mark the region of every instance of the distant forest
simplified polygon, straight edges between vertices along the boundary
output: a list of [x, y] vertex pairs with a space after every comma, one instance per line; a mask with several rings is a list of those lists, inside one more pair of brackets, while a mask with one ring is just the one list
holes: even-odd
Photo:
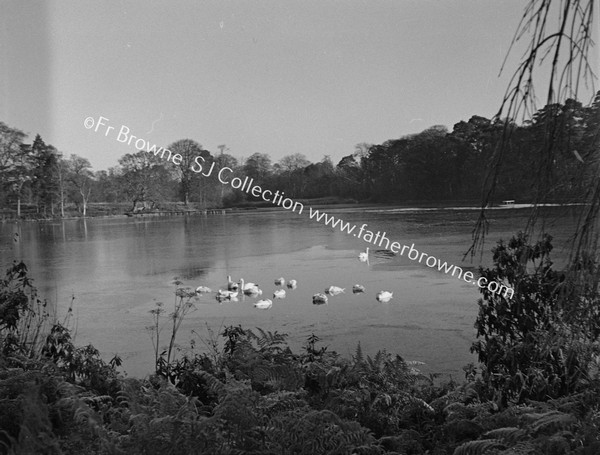
[[[120, 204], [132, 210], [158, 208], [177, 202], [195, 208], [227, 207], [254, 203], [259, 199], [218, 182], [216, 170], [208, 178], [191, 170], [195, 156], [202, 156], [205, 160], [204, 169], [229, 167], [241, 178], [248, 176], [264, 188], [281, 191], [292, 199], [333, 198], [346, 201], [409, 203], [456, 201], [479, 201], [488, 171], [497, 157], [501, 141], [506, 140], [495, 197], [526, 202], [535, 198], [533, 180], [540, 177], [556, 183], [544, 199], [549, 202], [578, 201], [586, 185], [581, 172], [594, 159], [593, 145], [600, 131], [600, 91], [590, 106], [584, 108], [580, 102], [570, 99], [563, 104], [547, 105], [522, 124], [477, 116], [455, 124], [451, 132], [444, 126], [433, 126], [419, 133], [388, 140], [380, 144], [357, 143], [354, 151], [334, 164], [327, 154], [320, 162], [312, 163], [301, 153], [289, 155], [274, 163], [267, 153], [256, 153], [241, 162], [220, 145], [218, 151], [207, 151], [193, 139], [177, 140], [166, 148], [184, 158], [179, 166], [143, 150], [122, 156], [115, 167], [94, 172], [87, 159], [74, 154], [67, 157], [37, 135], [31, 143], [26, 143], [27, 134], [0, 121], [0, 216], [65, 216], [65, 208], [85, 216], [90, 203]], [[552, 163], [542, 168], [535, 160], [544, 144], [552, 144]]]

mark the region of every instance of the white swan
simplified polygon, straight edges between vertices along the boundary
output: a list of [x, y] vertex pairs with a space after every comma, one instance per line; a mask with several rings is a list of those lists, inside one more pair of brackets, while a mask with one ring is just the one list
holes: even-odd
[[318, 293], [313, 295], [312, 300], [313, 304], [317, 305], [326, 304], [328, 303], [328, 299], [326, 295], [321, 293]]
[[367, 262], [369, 257], [369, 247], [367, 247], [365, 252], [361, 252], [358, 257], [361, 262]]
[[341, 293], [344, 293], [345, 289], [346, 288], [342, 288], [335, 286], [330, 286], [329, 288], [325, 289], [325, 293], [333, 296], [337, 295]]
[[238, 291], [226, 291], [219, 289], [217, 292], [217, 298], [229, 299], [236, 298], [238, 295]]
[[285, 284], [285, 280], [282, 276], [274, 281], [274, 284], [280, 286], [284, 286]]
[[290, 289], [296, 289], [297, 285], [297, 280], [293, 279], [292, 279], [287, 283], [287, 287]]
[[385, 303], [389, 302], [390, 298], [391, 300], [393, 296], [393, 292], [385, 291], [381, 291], [377, 294], [376, 299], [379, 301]]
[[273, 296], [274, 299], [282, 299], [286, 297], [286, 291], [283, 289], [279, 289], [274, 291]]
[[258, 287], [258, 284], [250, 282], [249, 283], [245, 283], [244, 279], [240, 277], [240, 289], [243, 293], [248, 295], [262, 293]]
[[237, 291], [239, 287], [238, 283], [232, 281], [230, 275], [228, 275], [228, 290], [231, 291]]
[[263, 292], [260, 288], [256, 287], [253, 288], [249, 289], [248, 289], [244, 291], [244, 294], [251, 297], [255, 297], [259, 296], [263, 294]]
[[352, 289], [354, 294], [358, 293], [362, 293], [365, 292], [365, 288], [364, 286], [359, 284], [355, 284]]
[[209, 293], [213, 291], [209, 288], [205, 286], [198, 286], [196, 289], [196, 293]]
[[254, 306], [255, 308], [262, 309], [270, 309], [272, 306], [272, 301], [269, 299], [264, 299], [266, 300], [261, 300], [255, 303]]

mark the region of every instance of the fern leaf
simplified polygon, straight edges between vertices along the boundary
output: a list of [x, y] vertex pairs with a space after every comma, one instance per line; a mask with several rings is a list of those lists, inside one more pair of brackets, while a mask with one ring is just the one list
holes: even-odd
[[560, 412], [561, 411], [550, 411], [545, 413], [526, 414], [525, 417], [532, 420], [531, 428], [534, 434], [542, 432], [547, 433], [551, 433], [560, 430], [568, 429], [578, 421], [573, 415]]
[[199, 369], [194, 372], [203, 379], [207, 382], [209, 392], [215, 394], [221, 398], [226, 392], [226, 386], [221, 381], [211, 374], [205, 371]]
[[504, 428], [500, 428], [489, 431], [483, 435], [483, 438], [501, 440], [512, 444], [527, 438], [527, 433], [526, 431], [516, 427], [506, 427]]
[[360, 340], [357, 345], [357, 346], [354, 358], [354, 362], [358, 364], [359, 364], [364, 362], [364, 358], [362, 348], [360, 342]]
[[508, 448], [498, 440], [489, 439], [487, 440], [480, 440], [470, 441], [463, 444], [457, 447], [452, 455], [486, 455], [494, 453], [498, 449], [503, 450]]

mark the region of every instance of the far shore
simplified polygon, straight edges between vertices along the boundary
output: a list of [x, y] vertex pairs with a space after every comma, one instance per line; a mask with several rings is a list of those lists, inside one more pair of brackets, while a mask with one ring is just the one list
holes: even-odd
[[[17, 217], [16, 212], [6, 210], [0, 213], [0, 222], [21, 221], [44, 221], [75, 220], [93, 218], [114, 218], [147, 217], [182, 215], [215, 215], [232, 213], [255, 212], [253, 213], [280, 211], [282, 208], [263, 202], [247, 202], [237, 205], [225, 207], [211, 207], [203, 208], [192, 202], [186, 207], [183, 203], [168, 202], [159, 204], [157, 209], [131, 211], [131, 204], [113, 203], [90, 203], [85, 217], [71, 207], [65, 217], [40, 214], [31, 211], [31, 208], [25, 210], [21, 217]], [[335, 198], [321, 198], [317, 199], [298, 199], [302, 204], [318, 209], [349, 209], [369, 211], [384, 211], [397, 212], [419, 210], [481, 210], [481, 205], [476, 201], [470, 200], [427, 202], [412, 201], [399, 203], [381, 203], [365, 201], [342, 200]], [[503, 204], [499, 203], [487, 206], [485, 210], [502, 210], [523, 209], [533, 207], [534, 203], [523, 203]], [[561, 207], [583, 205], [579, 203], [548, 203], [537, 205], [545, 207]]]

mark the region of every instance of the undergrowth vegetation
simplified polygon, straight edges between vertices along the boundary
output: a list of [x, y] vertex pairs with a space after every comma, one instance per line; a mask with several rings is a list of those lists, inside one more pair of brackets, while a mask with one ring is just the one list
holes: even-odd
[[[184, 287], [176, 290], [174, 310], [164, 325], [162, 305], [151, 311], [153, 322], [149, 329], [155, 351], [155, 373], [146, 379], [126, 378], [118, 372], [120, 358], [105, 362], [94, 347], [75, 347], [67, 319], [61, 323], [37, 296], [24, 264], [14, 263], [0, 284], [0, 453], [17, 454], [421, 454], [439, 455], [600, 454], [600, 393], [597, 332], [573, 324], [586, 318], [586, 328], [598, 323], [589, 302], [566, 303], [560, 296], [567, 284], [563, 275], [553, 270], [549, 259], [550, 237], [530, 246], [523, 234], [494, 248], [494, 268], [480, 271], [483, 276], [509, 284], [516, 290], [513, 301], [483, 291], [476, 327], [479, 336], [472, 349], [479, 355], [480, 366], [466, 365], [464, 381], [458, 382], [423, 375], [415, 364], [387, 351], [365, 356], [359, 343], [352, 358], [344, 358], [322, 346], [318, 337], [311, 334], [301, 352], [292, 352], [283, 333], [229, 326], [206, 342], [206, 352], [176, 350], [175, 338], [182, 320], [193, 308], [194, 294]], [[161, 328], [170, 327], [166, 347], [161, 347]]]

